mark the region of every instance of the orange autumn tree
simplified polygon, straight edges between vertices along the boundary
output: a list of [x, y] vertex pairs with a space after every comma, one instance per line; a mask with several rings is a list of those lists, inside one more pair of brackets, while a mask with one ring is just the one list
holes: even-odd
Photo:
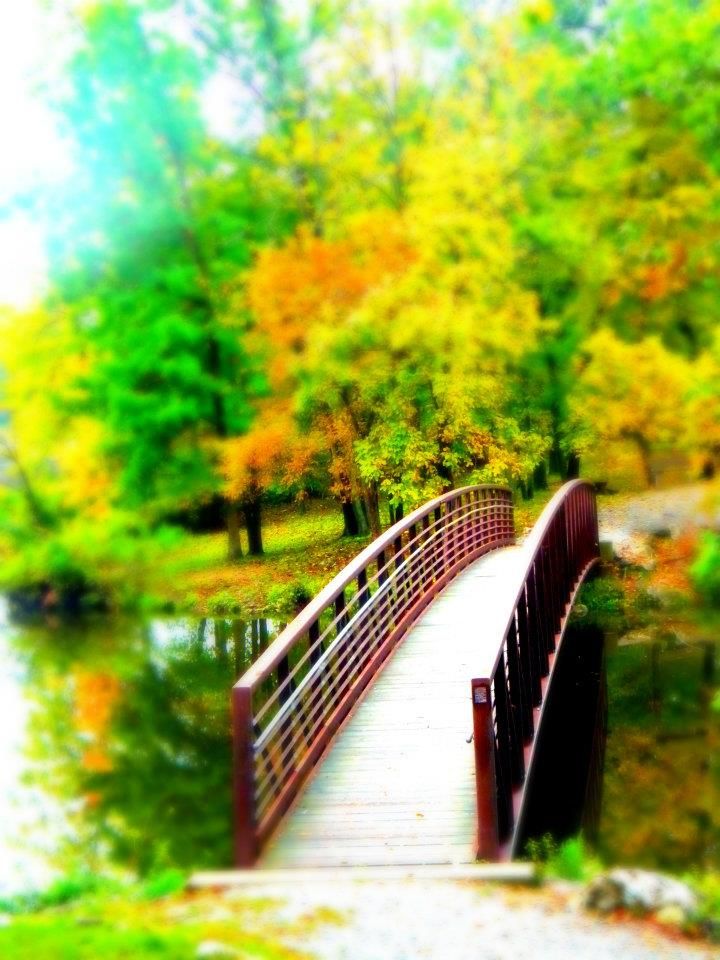
[[250, 431], [239, 437], [230, 439], [224, 444], [222, 469], [226, 482], [226, 495], [240, 505], [243, 512], [248, 539], [248, 552], [252, 555], [260, 555], [264, 552], [262, 534], [262, 499], [273, 486], [287, 490], [296, 489], [299, 499], [304, 495], [303, 480], [310, 475], [319, 455], [319, 438], [313, 435], [304, 436], [297, 431], [295, 423], [284, 408], [271, 401], [259, 413]]
[[[403, 219], [393, 211], [377, 210], [350, 219], [342, 236], [318, 237], [304, 226], [282, 247], [262, 250], [248, 279], [247, 301], [255, 321], [256, 348], [265, 354], [273, 401], [273, 417], [286, 428], [294, 420], [296, 391], [302, 378], [308, 343], [318, 331], [341, 326], [372, 289], [403, 273], [417, 258], [407, 238]], [[342, 505], [346, 534], [355, 534], [368, 528], [367, 492], [361, 484], [355, 462], [353, 444], [356, 432], [349, 416], [320, 416], [310, 421], [299, 421], [294, 449], [302, 448], [299, 438], [304, 435], [306, 452], [293, 472], [298, 477], [298, 466], [309, 470], [319, 455], [327, 459], [327, 486]], [[234, 454], [253, 445], [263, 446], [263, 431], [267, 431], [270, 445], [274, 429], [267, 419], [257, 423], [247, 438], [247, 447], [233, 445]]]

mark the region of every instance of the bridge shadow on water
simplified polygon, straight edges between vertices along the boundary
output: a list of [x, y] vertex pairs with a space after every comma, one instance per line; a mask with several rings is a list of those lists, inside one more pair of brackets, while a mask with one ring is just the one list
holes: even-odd
[[607, 679], [604, 630], [595, 625], [585, 625], [580, 621], [570, 621], [554, 668], [555, 673], [544, 709], [542, 724], [528, 781], [524, 821], [520, 824], [517, 850], [522, 855], [530, 841], [550, 834], [557, 842], [582, 832], [592, 842], [597, 836], [600, 822], [604, 760], [607, 734]]

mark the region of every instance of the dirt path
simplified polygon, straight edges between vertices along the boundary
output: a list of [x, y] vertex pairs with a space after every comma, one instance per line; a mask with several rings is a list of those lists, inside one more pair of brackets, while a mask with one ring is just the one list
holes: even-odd
[[674, 535], [691, 526], [720, 525], [720, 484], [700, 483], [633, 494], [606, 495], [599, 498], [599, 520], [602, 537], [610, 532], [622, 530], [629, 533], [651, 533], [665, 530]]

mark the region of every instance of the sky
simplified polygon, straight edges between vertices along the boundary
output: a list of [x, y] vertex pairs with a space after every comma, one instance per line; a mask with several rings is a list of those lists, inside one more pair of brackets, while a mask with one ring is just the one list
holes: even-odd
[[0, 0], [2, 27], [0, 31], [0, 303], [26, 306], [41, 292], [45, 268], [41, 231], [27, 214], [7, 209], [11, 199], [26, 190], [34, 180], [60, 177], [67, 171], [69, 161], [49, 113], [33, 91], [40, 79], [41, 66], [47, 63], [48, 47], [42, 30], [43, 24], [38, 0]]
[[[33, 183], [64, 178], [71, 169], [69, 154], [57, 132], [52, 114], [43, 104], [37, 88], [52, 65], [53, 53], [58, 51], [52, 35], [48, 33], [48, 16], [41, 6], [42, 0], [0, 0], [0, 303], [25, 308], [42, 294], [46, 270], [42, 231], [29, 214], [18, 210], [12, 199], [30, 190]], [[230, 135], [228, 102], [231, 94], [220, 77], [209, 85], [203, 100], [210, 129], [220, 137]], [[49, 0], [51, 18], [54, 9], [60, 17], [67, 3]]]

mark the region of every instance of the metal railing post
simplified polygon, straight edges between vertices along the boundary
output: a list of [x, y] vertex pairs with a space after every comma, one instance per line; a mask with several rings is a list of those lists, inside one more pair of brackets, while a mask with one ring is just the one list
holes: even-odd
[[252, 867], [258, 856], [258, 846], [255, 816], [255, 769], [253, 751], [252, 690], [247, 687], [234, 686], [232, 695], [234, 810], [235, 842], [235, 861], [237, 867]]
[[492, 714], [491, 683], [490, 679], [474, 679], [471, 683], [471, 689], [473, 713], [473, 736], [475, 759], [478, 833], [477, 838], [477, 855], [479, 859], [493, 861], [498, 859], [500, 851], [495, 763], [495, 737]]

